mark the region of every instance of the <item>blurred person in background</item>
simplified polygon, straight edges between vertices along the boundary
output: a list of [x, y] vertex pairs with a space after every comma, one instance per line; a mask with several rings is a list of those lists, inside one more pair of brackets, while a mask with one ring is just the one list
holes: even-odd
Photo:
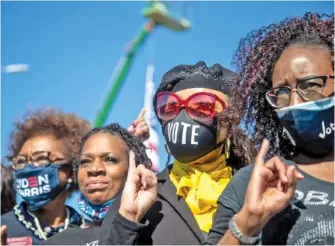
[[[112, 203], [117, 202], [116, 206], [120, 206], [120, 199], [114, 199], [121, 194], [126, 181], [129, 167], [129, 155], [132, 151], [135, 156], [135, 162], [141, 165], [144, 170], [150, 170], [151, 162], [146, 153], [146, 148], [140, 139], [132, 135], [118, 124], [114, 123], [104, 127], [96, 128], [90, 131], [82, 140], [77, 177], [81, 195], [78, 202], [79, 208], [86, 216], [90, 218], [91, 222], [85, 229], [77, 228], [71, 228], [47, 240], [44, 244], [53, 245], [84, 245], [93, 241], [97, 240], [99, 233], [99, 227]], [[117, 214], [117, 208], [112, 213]], [[124, 242], [121, 244], [128, 244]]]
[[[246, 124], [249, 128], [255, 121], [255, 131], [252, 139], [258, 146], [262, 144], [255, 164], [244, 168], [238, 172], [220, 197], [214, 225], [209, 234], [208, 244], [264, 244], [279, 245], [283, 244], [294, 245], [334, 245], [334, 44], [334, 16], [306, 13], [303, 17], [288, 18], [278, 23], [263, 27], [250, 33], [241, 43], [236, 55], [237, 66], [242, 78], [241, 84], [244, 89], [244, 101], [248, 108], [246, 112]], [[264, 138], [269, 139], [262, 143]]]
[[[254, 150], [247, 138], [237, 127], [243, 110], [239, 104], [238, 94], [235, 89], [239, 78], [231, 71], [217, 64], [209, 68], [203, 61], [193, 65], [178, 65], [165, 74], [156, 92], [153, 104], [164, 134], [168, 153], [174, 158], [174, 162], [158, 175], [158, 198], [142, 220], [133, 221], [131, 209], [126, 213], [121, 213], [128, 222], [127, 227], [123, 230], [131, 233], [122, 233], [118, 235], [119, 243], [125, 242], [134, 244], [188, 244], [197, 245], [203, 243], [212, 224], [212, 220], [217, 208], [217, 200], [221, 193], [229, 182], [234, 172], [241, 167], [251, 162]], [[99, 244], [105, 245], [115, 242], [115, 219], [113, 213], [108, 212], [102, 224], [99, 240]], [[135, 239], [130, 243], [129, 238]], [[111, 212], [114, 206], [112, 203]], [[131, 207], [133, 203], [129, 201]]]
[[6, 213], [12, 210], [15, 204], [15, 196], [14, 185], [13, 172], [12, 168], [7, 166], [1, 165], [1, 215]]

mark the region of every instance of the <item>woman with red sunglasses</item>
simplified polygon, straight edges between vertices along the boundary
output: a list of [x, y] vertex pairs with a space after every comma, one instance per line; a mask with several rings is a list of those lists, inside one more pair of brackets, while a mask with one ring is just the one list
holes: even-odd
[[[174, 162], [158, 175], [158, 197], [141, 222], [145, 224], [130, 222], [135, 212], [120, 209], [119, 213], [128, 219], [126, 229], [130, 234], [124, 233], [118, 238], [137, 233], [135, 244], [190, 244], [195, 245], [204, 243], [208, 232], [212, 225], [212, 219], [217, 207], [217, 200], [219, 196], [229, 182], [235, 170], [242, 164], [246, 164], [251, 162], [249, 154], [253, 152], [246, 137], [237, 130], [241, 109], [236, 98], [235, 82], [236, 77], [234, 73], [217, 64], [208, 68], [204, 62], [200, 62], [195, 65], [182, 65], [175, 67], [164, 75], [161, 83], [155, 95], [153, 104], [158, 118], [161, 124], [166, 142], [166, 148], [169, 154], [174, 158]], [[109, 244], [112, 240], [114, 223], [112, 214], [107, 214], [103, 223], [99, 244]]]

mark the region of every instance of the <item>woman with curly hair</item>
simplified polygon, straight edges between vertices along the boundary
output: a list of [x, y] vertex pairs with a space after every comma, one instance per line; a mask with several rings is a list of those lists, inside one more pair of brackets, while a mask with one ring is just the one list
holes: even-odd
[[[240, 166], [248, 164], [252, 159], [252, 149], [247, 138], [240, 133], [237, 126], [242, 112], [240, 102], [235, 96], [236, 92], [234, 84], [237, 77], [235, 73], [217, 64], [209, 68], [203, 61], [193, 65], [180, 65], [173, 68], [165, 74], [155, 94], [153, 104], [162, 128], [166, 143], [166, 150], [175, 160], [158, 175], [158, 199], [149, 210], [142, 221], [138, 220], [127, 227], [137, 231], [137, 236], [133, 236], [135, 244], [153, 245], [158, 244], [187, 244], [198, 245], [203, 243], [212, 224], [212, 219], [217, 207], [217, 200], [221, 193], [229, 182], [233, 174]], [[105, 245], [113, 243], [114, 237], [113, 231], [114, 219], [109, 211], [102, 224], [99, 243]], [[132, 211], [120, 209], [120, 213], [125, 219], [132, 220]], [[119, 244], [123, 244], [122, 238], [126, 241], [127, 237], [119, 237]]]
[[329, 16], [307, 13], [302, 17], [286, 19], [277, 24], [272, 24], [252, 32], [241, 42], [235, 57], [235, 64], [242, 77], [241, 85], [244, 89], [243, 97], [246, 110], [246, 125], [250, 128], [254, 127], [253, 141], [260, 149], [254, 165], [243, 168], [238, 172], [220, 197], [214, 225], [209, 234], [208, 242], [212, 244], [253, 244], [258, 242], [275, 245], [282, 244], [323, 244], [334, 244], [334, 47], [334, 15]]
[[[73, 114], [68, 114], [52, 109], [40, 109], [24, 117], [23, 121], [16, 124], [15, 129], [11, 134], [10, 157], [15, 173], [15, 183], [16, 189], [23, 199], [22, 203], [15, 206], [13, 211], [1, 216], [2, 224], [7, 228], [1, 227], [2, 242], [7, 235], [7, 243], [37, 244], [62, 231], [71, 226], [85, 226], [85, 221], [75, 210], [65, 205], [65, 200], [75, 187], [77, 177], [74, 171], [77, 167], [76, 161], [80, 152], [82, 138], [88, 133], [91, 128], [89, 123]], [[127, 136], [134, 135], [144, 139], [148, 138], [148, 127], [144, 119], [144, 109], [133, 123], [127, 132]], [[105, 192], [111, 192], [112, 187], [107, 186]], [[91, 134], [103, 129], [92, 130]], [[117, 181], [118, 186], [122, 184]], [[82, 208], [87, 206], [83, 204]]]
[[[79, 209], [87, 216], [91, 219], [92, 223], [85, 229], [75, 228], [71, 228], [61, 233], [56, 235], [45, 242], [48, 245], [84, 245], [97, 239], [100, 225], [112, 203], [115, 201], [120, 205], [120, 199], [115, 200], [122, 192], [126, 181], [129, 165], [129, 155], [132, 150], [135, 156], [135, 162], [142, 165], [146, 169], [150, 170], [151, 162], [146, 153], [146, 148], [140, 139], [130, 133], [118, 124], [114, 123], [104, 127], [96, 128], [92, 130], [84, 136], [81, 144], [80, 155], [80, 159], [78, 162], [78, 182], [81, 195], [78, 202]], [[111, 211], [115, 213], [117, 209]]]
[[17, 193], [21, 195], [23, 202], [15, 206], [13, 211], [1, 216], [1, 224], [7, 226], [7, 243], [32, 244], [40, 244], [40, 242], [65, 229], [72, 225], [81, 226], [84, 222], [83, 218], [73, 209], [65, 205], [66, 198], [74, 187], [74, 172], [73, 174], [74, 161], [79, 153], [81, 139], [90, 129], [90, 123], [72, 114], [66, 114], [62, 112], [51, 109], [42, 109], [35, 112], [27, 114], [21, 122], [16, 123], [15, 128], [11, 135], [11, 143], [9, 147], [10, 153], [10, 158], [15, 174], [15, 184]]

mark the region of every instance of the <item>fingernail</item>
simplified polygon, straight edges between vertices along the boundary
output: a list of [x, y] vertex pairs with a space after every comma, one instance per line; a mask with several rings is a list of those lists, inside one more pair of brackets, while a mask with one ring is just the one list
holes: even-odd
[[297, 178], [303, 179], [305, 177], [299, 172], [297, 172]]
[[137, 126], [142, 127], [146, 125], [146, 123], [144, 122], [142, 122]]

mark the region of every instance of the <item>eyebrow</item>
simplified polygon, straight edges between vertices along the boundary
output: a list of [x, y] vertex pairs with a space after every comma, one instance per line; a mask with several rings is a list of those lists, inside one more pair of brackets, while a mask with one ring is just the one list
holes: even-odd
[[[318, 75], [310, 74], [312, 75], [308, 75], [303, 77], [299, 77], [294, 80], [296, 80], [296, 84], [298, 84], [307, 80], [312, 79], [316, 77], [320, 77], [324, 75]], [[290, 85], [286, 79], [285, 80], [278, 82], [275, 88], [286, 86], [290, 86]]]
[[45, 153], [51, 153], [51, 151], [36, 151], [31, 154], [34, 155]]
[[275, 88], [273, 89], [286, 86], [290, 86], [290, 85], [286, 79], [284, 80], [277, 83], [276, 82], [276, 86], [272, 88]]
[[118, 158], [117, 155], [112, 152], [104, 152], [97, 155], [93, 155], [95, 154], [89, 153], [83, 154], [83, 157], [86, 157], [93, 158], [97, 156], [102, 157], [108, 156], [108, 155], [112, 154], [116, 157]]

